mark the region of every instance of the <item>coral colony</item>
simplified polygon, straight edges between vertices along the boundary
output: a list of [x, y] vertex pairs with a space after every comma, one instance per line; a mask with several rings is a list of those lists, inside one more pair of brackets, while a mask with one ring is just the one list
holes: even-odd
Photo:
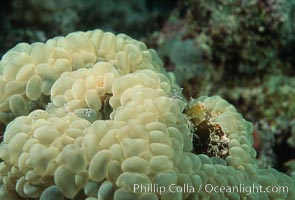
[[0, 199], [13, 200], [29, 199], [52, 200], [73, 199], [100, 200], [146, 199], [150, 200], [197, 199], [295, 199], [295, 179], [271, 168], [265, 169], [258, 166], [253, 146], [252, 125], [243, 118], [232, 105], [218, 96], [197, 98], [188, 102], [182, 97], [181, 90], [175, 81], [174, 75], [165, 71], [156, 51], [147, 48], [144, 44], [123, 34], [116, 35], [98, 30], [85, 32], [75, 32], [63, 37], [57, 37], [49, 40], [45, 43], [18, 44], [4, 55], [0, 63], [0, 121], [5, 130], [0, 148]]

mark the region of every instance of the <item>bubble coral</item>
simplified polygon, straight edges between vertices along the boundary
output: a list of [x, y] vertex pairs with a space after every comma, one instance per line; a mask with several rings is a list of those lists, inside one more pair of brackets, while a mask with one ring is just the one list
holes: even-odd
[[[157, 55], [153, 50], [147, 49], [145, 45], [125, 35], [115, 35], [97, 30], [86, 32], [78, 32], [48, 40], [46, 44], [38, 43], [32, 45], [24, 44], [17, 45], [4, 56], [0, 64], [1, 112], [1, 121], [7, 124], [3, 141], [0, 146], [0, 198], [9, 200], [28, 199], [84, 199], [88, 200], [105, 199], [209, 199], [241, 199], [250, 197], [246, 192], [211, 193], [202, 188], [198, 192], [196, 189], [209, 184], [213, 186], [237, 186], [241, 183], [246, 186], [255, 185], [289, 186], [289, 192], [271, 193], [253, 193], [250, 198], [276, 198], [293, 199], [295, 195], [294, 190], [294, 179], [272, 169], [261, 169], [256, 166], [251, 124], [243, 119], [233, 106], [219, 97], [202, 97], [187, 104], [180, 94], [173, 75], [165, 72]], [[154, 185], [167, 188], [172, 185], [190, 188], [190, 192], [185, 191], [179, 192], [168, 191], [163, 193], [157, 191], [145, 193], [134, 189], [135, 183], [148, 187]], [[195, 138], [216, 138], [208, 143], [209, 151], [201, 151], [193, 146]], [[126, 185], [131, 189], [126, 192]], [[224, 144], [220, 146], [221, 137]]]
[[160, 70], [160, 66], [161, 62], [153, 50], [148, 50], [144, 44], [136, 41], [123, 34], [116, 36], [111, 33], [105, 33], [98, 30], [91, 32], [78, 32], [70, 34], [65, 37], [58, 37], [49, 40], [45, 43], [34, 43], [31, 45], [24, 43], [20, 43], [6, 53], [2, 58], [0, 65], [0, 89], [1, 93], [0, 102], [0, 121], [6, 124], [16, 116], [25, 115], [38, 108], [44, 109], [49, 102], [49, 97], [52, 85], [63, 72], [68, 72], [77, 70], [81, 68], [90, 68], [99, 61], [105, 61], [117, 66], [121, 74], [129, 73], [139, 69], [149, 69]]

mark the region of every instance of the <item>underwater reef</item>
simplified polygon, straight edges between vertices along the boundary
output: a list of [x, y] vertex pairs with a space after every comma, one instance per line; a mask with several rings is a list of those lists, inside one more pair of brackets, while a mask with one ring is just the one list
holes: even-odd
[[[49, 0], [45, 1], [39, 0], [11, 0], [0, 2], [0, 52], [0, 56], [9, 49], [21, 42], [44, 42], [50, 38], [59, 35], [64, 36], [72, 32], [79, 30], [90, 30], [99, 28], [116, 33], [124, 33], [137, 38], [145, 38], [155, 30], [160, 28], [165, 16], [169, 14], [168, 11], [163, 11], [163, 9], [168, 10], [167, 6], [176, 0], [162, 0], [157, 3], [151, 0], [87, 0]], [[152, 4], [161, 4], [161, 10]]]
[[5, 53], [0, 62], [0, 119], [3, 132], [3, 140], [0, 146], [0, 198], [9, 200], [34, 199], [46, 200], [51, 199], [84, 199], [88, 200], [103, 199], [170, 199], [295, 199], [295, 179], [272, 168], [266, 168], [259, 166], [253, 146], [253, 125], [244, 119], [234, 106], [218, 96], [205, 96], [188, 100], [184, 97], [173, 73], [165, 71], [161, 60], [155, 51], [147, 48], [145, 44], [124, 34], [115, 35], [101, 30], [94, 30], [85, 32], [73, 32], [64, 37], [56, 37], [43, 43], [38, 42], [33, 44], [21, 43]]
[[[134, 0], [130, 1], [104, 0], [47, 0], [13, 0], [0, 2], [0, 115], [1, 199], [112, 199], [116, 198], [136, 199], [188, 199], [294, 199], [294, 193], [287, 194], [284, 185], [290, 191], [294, 191], [295, 163], [295, 78], [295, 61], [293, 56], [295, 47], [295, 0], [249, 0], [245, 1], [223, 0]], [[126, 144], [124, 138], [145, 140], [144, 153], [133, 149], [136, 154], [129, 155], [126, 151]], [[99, 157], [103, 159], [100, 172], [92, 171], [90, 176], [90, 162], [93, 170], [96, 166], [94, 157], [100, 150], [106, 150]], [[155, 169], [152, 158], [166, 155], [157, 159], [169, 165], [166, 169]], [[272, 194], [255, 191], [256, 186], [270, 186], [276, 189]], [[133, 176], [126, 176], [117, 183], [118, 177], [127, 171]], [[155, 121], [162, 123], [152, 128], [146, 125]], [[72, 185], [61, 181], [60, 174], [64, 175]], [[134, 184], [142, 174], [143, 185]], [[136, 134], [131, 130], [144, 131], [145, 136]], [[102, 173], [102, 180], [95, 178], [95, 173]], [[167, 194], [163, 190], [174, 192], [172, 197]], [[237, 177], [238, 183], [230, 177]], [[96, 135], [96, 130], [104, 135]], [[239, 188], [229, 187], [238, 184]], [[117, 158], [113, 151], [119, 152]], [[131, 81], [137, 83], [125, 85]], [[165, 98], [175, 103], [170, 104]], [[110, 149], [112, 143], [117, 145]], [[135, 162], [141, 163], [132, 167]], [[269, 184], [262, 184], [263, 180]]]
[[236, 1], [229, 0], [221, 1], [213, 1], [209, 0], [201, 1], [190, 0], [192, 1], [179, 1], [164, 24], [161, 30], [155, 32], [148, 41], [148, 45], [156, 49], [163, 60], [165, 68], [177, 74], [176, 79], [183, 89], [184, 95], [188, 98], [193, 97], [219, 95], [234, 105], [242, 114], [248, 120], [254, 124], [255, 147], [257, 151], [260, 165], [267, 167], [273, 167], [294, 176], [294, 164], [295, 154], [294, 137], [295, 133], [294, 122], [295, 115], [294, 92], [294, 44], [295, 28], [294, 30], [295, 1], [266, 0]]

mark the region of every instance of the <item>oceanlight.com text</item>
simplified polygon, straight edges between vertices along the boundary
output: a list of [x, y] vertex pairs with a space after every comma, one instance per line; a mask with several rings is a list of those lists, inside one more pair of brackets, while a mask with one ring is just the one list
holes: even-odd
[[193, 185], [187, 184], [179, 185], [173, 184], [166, 186], [164, 186], [156, 184], [133, 184], [132, 186], [128, 186], [128, 185], [122, 187], [121, 189], [126, 192], [141, 193], [155, 193], [160, 195], [167, 192], [172, 193], [199, 193], [203, 191], [207, 193], [238, 193], [246, 195], [250, 195], [256, 193], [288, 193], [289, 189], [288, 186], [275, 185], [269, 186], [263, 186], [256, 184], [249, 185], [241, 184], [234, 186], [218, 186], [210, 184], [201, 185], [203, 184], [201, 184], [197, 187], [191, 186]]

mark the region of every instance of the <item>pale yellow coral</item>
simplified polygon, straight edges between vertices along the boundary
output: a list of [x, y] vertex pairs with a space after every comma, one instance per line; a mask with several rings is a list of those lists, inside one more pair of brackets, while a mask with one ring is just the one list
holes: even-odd
[[[160, 75], [152, 71], [145, 70], [136, 72], [133, 76], [127, 75], [122, 76], [127, 83], [137, 78], [139, 87], [135, 84], [128, 84], [118, 89], [114, 83], [110, 94], [116, 94], [119, 99], [119, 103], [111, 114], [110, 121], [98, 120], [91, 124], [72, 113], [66, 114], [60, 118], [59, 123], [55, 124], [57, 118], [43, 110], [35, 111], [27, 117], [20, 117], [10, 123], [7, 129], [2, 147], [3, 168], [7, 169], [19, 169], [18, 175], [9, 183], [18, 185], [14, 180], [22, 180], [22, 185], [34, 183], [36, 188], [45, 188], [55, 184], [63, 195], [68, 198], [72, 198], [91, 181], [99, 182], [106, 179], [114, 185], [113, 192], [126, 184], [134, 184], [139, 181], [148, 184], [152, 183], [154, 175], [167, 170], [175, 170], [175, 163], [179, 161], [179, 156], [184, 149], [182, 141], [189, 136], [187, 128], [185, 133], [180, 131], [177, 124], [181, 124], [183, 120], [179, 106], [179, 102], [167, 96], [170, 90], [162, 89]], [[16, 191], [20, 196], [34, 198], [40, 194], [41, 189], [33, 193], [28, 193], [23, 187], [19, 186]], [[21, 179], [29, 172], [35, 173], [39, 180], [38, 182], [35, 177], [31, 180]], [[150, 94], [143, 99], [137, 97], [143, 94], [147, 89]], [[121, 99], [128, 90], [132, 91], [122, 103]], [[174, 152], [173, 145], [173, 138], [177, 146], [178, 152]], [[52, 181], [43, 183], [43, 179], [51, 177]], [[144, 106], [149, 99], [153, 107]], [[103, 62], [101, 66], [109, 67]], [[149, 76], [151, 81], [143, 78]], [[114, 81], [121, 81], [120, 77]]]
[[[1, 87], [5, 88], [6, 93], [3, 102], [10, 100], [10, 105], [5, 111], [11, 110], [14, 114], [23, 115], [27, 113], [20, 113], [20, 106], [27, 108], [28, 101], [38, 101], [41, 95], [46, 95], [50, 93], [52, 102], [47, 108], [48, 112], [39, 110], [33, 112], [26, 117], [18, 118], [8, 125], [1, 149], [3, 179], [2, 187], [6, 188], [2, 193], [2, 197], [9, 197], [7, 191], [17, 194], [21, 197], [35, 198], [39, 196], [43, 196], [51, 191], [57, 195], [63, 194], [65, 197], [72, 198], [91, 181], [100, 181], [106, 178], [119, 188], [126, 181], [144, 180], [150, 184], [152, 180], [152, 175], [164, 170], [174, 168], [173, 160], [177, 154], [182, 153], [183, 145], [177, 141], [174, 145], [178, 146], [179, 152], [174, 154], [168, 131], [163, 134], [162, 129], [167, 130], [171, 125], [172, 138], [177, 135], [184, 141], [183, 137], [189, 137], [188, 130], [182, 134], [176, 125], [184, 120], [181, 114], [183, 104], [178, 100], [171, 99], [171, 80], [164, 75], [159, 73], [161, 63], [154, 52], [146, 49], [143, 43], [138, 42], [124, 35], [115, 36], [98, 30], [93, 32], [71, 34], [65, 38], [60, 37], [49, 41], [45, 44], [39, 43], [31, 45], [21, 44], [6, 54], [1, 62], [3, 70], [3, 79]], [[114, 111], [109, 113], [109, 121], [100, 120], [105, 107], [110, 106]], [[22, 55], [26, 58], [16, 64], [10, 61], [10, 57]], [[89, 110], [96, 113], [95, 118], [87, 118]], [[12, 178], [4, 174], [7, 170], [16, 174]], [[145, 164], [143, 169], [135, 167], [141, 163]], [[13, 72], [7, 68], [7, 64], [12, 65]], [[149, 131], [153, 139], [149, 144]], [[32, 174], [30, 179], [25, 178], [27, 174]], [[83, 122], [78, 116], [88, 119]], [[90, 127], [86, 128], [91, 123], [87, 121], [95, 121]], [[155, 135], [155, 131], [160, 131], [159, 136]], [[167, 160], [164, 165], [161, 164], [163, 160]], [[154, 141], [157, 136], [160, 141]], [[42, 195], [42, 189], [47, 188]], [[136, 71], [140, 69], [147, 69], [142, 71]], [[128, 74], [135, 71], [134, 75]], [[110, 101], [108, 105], [106, 99]], [[66, 71], [77, 70], [72, 72]]]
[[[72, 33], [65, 37], [59, 37], [49, 40], [45, 44], [37, 43], [32, 45], [20, 44], [6, 54], [0, 64], [0, 91], [4, 93], [0, 98], [0, 121], [7, 123], [13, 115], [29, 115], [18, 117], [7, 125], [3, 141], [0, 146], [0, 158], [4, 161], [0, 162], [0, 198], [9, 200], [34, 199], [84, 199], [88, 200], [111, 199], [117, 200], [128, 199], [159, 199], [166, 200], [177, 199], [239, 199], [248, 198], [246, 194], [237, 192], [225, 193], [214, 193], [198, 188], [207, 184], [236, 186], [242, 182], [248, 185], [253, 181], [265, 187], [272, 177], [280, 184], [282, 179], [292, 187], [295, 183], [287, 177], [279, 178], [280, 174], [272, 171], [273, 176], [266, 176], [267, 172], [257, 168], [254, 161], [255, 153], [252, 147], [251, 125], [243, 119], [230, 104], [218, 97], [209, 98], [205, 97], [200, 98], [195, 106], [195, 100], [187, 107], [192, 109], [188, 116], [182, 113], [186, 103], [177, 92], [174, 79], [161, 66], [161, 62], [155, 52], [146, 48], [144, 44], [124, 35], [116, 35], [98, 30], [94, 31]], [[224, 159], [215, 157], [209, 159], [208, 155], [191, 153], [193, 146], [190, 120], [198, 125], [202, 122], [201, 117], [209, 118], [212, 124], [225, 133], [229, 144], [229, 153]], [[147, 187], [153, 184], [159, 187], [165, 187], [166, 192], [162, 193], [160, 191], [148, 192], [134, 190], [135, 184], [140, 184]], [[294, 198], [294, 191], [287, 194], [256, 194], [255, 198]], [[175, 187], [186, 187], [194, 190], [189, 192], [183, 191], [175, 192], [167, 190], [171, 185]], [[50, 95], [51, 102], [47, 105], [46, 95]], [[46, 110], [36, 110], [37, 106], [46, 107]]]
[[[236, 168], [244, 170], [250, 172], [255, 164], [256, 152], [253, 147], [253, 139], [252, 135], [253, 129], [252, 125], [248, 122], [238, 113], [234, 107], [224, 100], [217, 96], [212, 97], [200, 97], [198, 100], [204, 108], [210, 115], [210, 120], [214, 123], [221, 125], [221, 128], [225, 134], [225, 135], [229, 140], [229, 154], [226, 158], [228, 163]], [[195, 104], [192, 101], [191, 104]]]
[[[99, 29], [94, 31], [72, 33], [64, 37], [57, 37], [49, 40], [45, 43], [34, 43], [31, 45], [24, 43], [19, 44], [7, 52], [3, 57], [0, 63], [1, 74], [0, 75], [0, 89], [1, 93], [0, 104], [0, 120], [6, 124], [12, 119], [10, 112], [15, 116], [25, 115], [37, 108], [44, 108], [49, 102], [45, 97], [51, 94], [51, 87], [57, 79], [62, 73], [85, 68], [92, 68], [97, 62], [104, 61], [113, 66], [118, 72], [121, 75], [133, 72], [140, 69], [150, 69], [156, 71], [161, 71], [161, 62], [157, 55], [153, 50], [147, 49], [144, 44], [129, 37], [123, 34], [116, 36], [111, 33], [105, 33]], [[110, 92], [111, 82], [115, 77], [109, 74], [105, 78], [96, 84], [104, 84], [106, 92]], [[19, 102], [23, 108], [21, 112], [16, 106]], [[81, 94], [74, 93], [75, 97], [79, 97], [83, 93], [83, 89]], [[13, 95], [21, 95], [17, 98], [11, 99]], [[79, 106], [78, 101], [71, 106]], [[81, 89], [74, 86], [74, 91]]]

